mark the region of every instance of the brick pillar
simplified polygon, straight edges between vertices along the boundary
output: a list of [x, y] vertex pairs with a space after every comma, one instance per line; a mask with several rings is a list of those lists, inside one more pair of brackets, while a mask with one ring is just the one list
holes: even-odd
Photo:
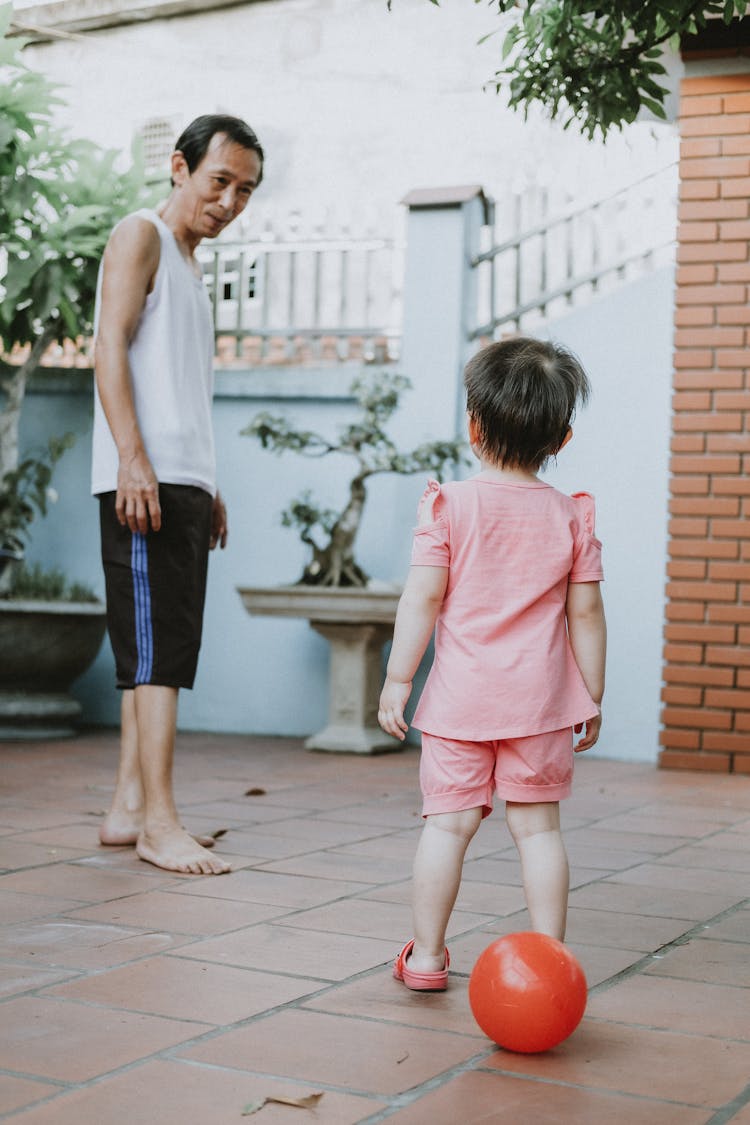
[[662, 748], [659, 764], [664, 767], [750, 774], [750, 382], [750, 72], [740, 73], [748, 61], [738, 58], [734, 73], [725, 57], [718, 72], [692, 76], [690, 62], [681, 89], [681, 195], [676, 300], [670, 534], [665, 632]]

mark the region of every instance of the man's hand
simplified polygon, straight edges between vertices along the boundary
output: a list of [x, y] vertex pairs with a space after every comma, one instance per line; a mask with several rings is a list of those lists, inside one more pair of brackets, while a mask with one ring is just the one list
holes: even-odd
[[123, 526], [127, 525], [131, 531], [145, 535], [149, 529], [159, 532], [161, 525], [161, 513], [158, 481], [147, 455], [143, 453], [134, 455], [130, 460], [120, 464], [118, 471], [118, 483], [115, 509], [118, 520]]
[[228, 531], [227, 514], [225, 506], [219, 493], [217, 491], [213, 504], [212, 513], [211, 534], [209, 546], [212, 551], [218, 545], [224, 550], [228, 537]]

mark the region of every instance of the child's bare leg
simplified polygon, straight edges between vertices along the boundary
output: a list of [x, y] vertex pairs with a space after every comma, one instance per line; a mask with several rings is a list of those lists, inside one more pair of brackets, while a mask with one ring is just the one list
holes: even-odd
[[415, 857], [413, 872], [413, 899], [414, 945], [409, 960], [409, 968], [416, 972], [438, 972], [445, 968], [445, 933], [460, 885], [465, 852], [482, 819], [482, 808], [475, 808], [460, 812], [435, 814], [427, 816]]
[[569, 865], [560, 829], [559, 803], [530, 804], [506, 802], [506, 820], [520, 856], [524, 891], [533, 929], [563, 941], [565, 935], [569, 886]]

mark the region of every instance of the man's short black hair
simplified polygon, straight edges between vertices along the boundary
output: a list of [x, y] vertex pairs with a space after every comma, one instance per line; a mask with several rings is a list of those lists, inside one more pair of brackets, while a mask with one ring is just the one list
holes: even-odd
[[258, 183], [262, 181], [264, 157], [264, 152], [255, 132], [243, 119], [227, 114], [209, 114], [200, 116], [190, 123], [182, 133], [175, 144], [175, 151], [182, 152], [189, 171], [192, 174], [206, 155], [212, 138], [217, 134], [225, 134], [230, 141], [256, 153], [260, 159], [261, 167]]
[[586, 401], [590, 392], [588, 379], [579, 361], [569, 350], [555, 343], [520, 336], [487, 345], [466, 364], [464, 379], [467, 396], [467, 409], [480, 434], [481, 452], [492, 462], [504, 467], [537, 470], [561, 448], [575, 413], [576, 403]]

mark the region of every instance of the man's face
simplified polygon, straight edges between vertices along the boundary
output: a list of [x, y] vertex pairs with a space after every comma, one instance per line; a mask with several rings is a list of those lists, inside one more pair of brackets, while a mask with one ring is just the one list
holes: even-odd
[[261, 177], [262, 167], [259, 155], [254, 151], [233, 142], [223, 133], [213, 135], [205, 156], [191, 174], [181, 153], [173, 154], [172, 172], [174, 181], [179, 193], [180, 208], [186, 228], [198, 239], [215, 237], [244, 210]]

